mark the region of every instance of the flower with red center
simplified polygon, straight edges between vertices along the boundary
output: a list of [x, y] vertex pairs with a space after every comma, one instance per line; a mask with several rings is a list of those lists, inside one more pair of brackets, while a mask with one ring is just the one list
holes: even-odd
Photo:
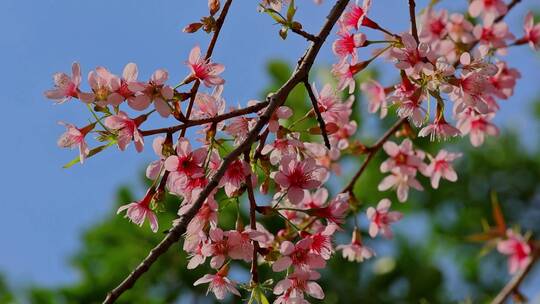
[[129, 83], [128, 88], [132, 91], [139, 91], [138, 98], [137, 98], [127, 102], [134, 109], [140, 111], [146, 109], [152, 101], [156, 110], [162, 117], [167, 117], [172, 113], [172, 109], [168, 102], [174, 98], [174, 89], [171, 87], [165, 84], [168, 78], [168, 72], [163, 69], [157, 69], [152, 75], [148, 83], [141, 83], [133, 82]]
[[442, 10], [436, 13], [432, 8], [428, 8], [423, 17], [423, 25], [419, 35], [420, 40], [427, 42], [431, 42], [436, 43], [441, 41], [447, 34], [448, 14], [446, 10]]
[[506, 235], [507, 238], [498, 242], [497, 246], [497, 250], [501, 253], [508, 256], [508, 265], [509, 273], [512, 274], [519, 270], [523, 269], [527, 266], [531, 259], [531, 254], [532, 250], [531, 247], [523, 237], [519, 234], [515, 233], [510, 229], [508, 229]]
[[314, 83], [312, 89], [317, 101], [318, 107], [321, 114], [326, 123], [345, 123], [349, 122], [349, 117], [352, 112], [352, 105], [355, 97], [351, 95], [346, 101], [342, 101], [340, 95], [333, 89], [331, 85], [326, 84], [319, 93]]
[[176, 147], [176, 155], [169, 156], [165, 161], [165, 169], [171, 172], [175, 172], [180, 175], [186, 175], [192, 178], [197, 178], [204, 175], [204, 169], [202, 165], [206, 157], [207, 151], [203, 148], [199, 148], [193, 151], [189, 140], [181, 136], [178, 140]]
[[365, 61], [358, 63], [353, 59], [350, 63], [343, 59], [337, 63], [332, 65], [332, 74], [338, 78], [338, 82], [337, 89], [340, 91], [344, 90], [349, 87], [348, 92], [351, 95], [354, 91], [356, 83], [354, 77], [355, 74], [363, 70], [369, 63], [369, 61]]
[[233, 281], [227, 278], [228, 266], [226, 266], [223, 268], [214, 275], [208, 274], [197, 280], [193, 285], [196, 286], [202, 284], [209, 283], [207, 294], [210, 291], [214, 293], [217, 299], [222, 300], [224, 299], [228, 292], [232, 293], [238, 296], [242, 296], [236, 287], [236, 282]]
[[353, 231], [351, 243], [343, 245], [339, 245], [335, 248], [338, 250], [341, 250], [344, 258], [345, 258], [350, 262], [362, 262], [366, 259], [368, 259], [375, 255], [374, 251], [370, 248], [362, 244], [361, 238], [361, 234], [359, 229], [355, 227]]
[[296, 245], [289, 241], [282, 242], [280, 248], [280, 252], [282, 256], [275, 261], [272, 266], [272, 270], [275, 272], [280, 272], [286, 270], [288, 267], [293, 266], [297, 269], [320, 269], [325, 267], [326, 263], [324, 259], [320, 255], [310, 252], [310, 247], [313, 241], [311, 238], [304, 238], [296, 243]]
[[528, 13], [525, 18], [524, 29], [525, 33], [524, 40], [528, 42], [531, 48], [536, 51], [540, 49], [540, 23], [534, 24], [534, 16], [532, 12], [528, 12]]
[[302, 142], [298, 140], [298, 134], [288, 134], [286, 138], [276, 138], [273, 142], [266, 145], [264, 147], [261, 151], [261, 155], [266, 155], [270, 154], [269, 157], [270, 163], [273, 165], [277, 165], [280, 161], [284, 155], [293, 154], [297, 153], [298, 150], [303, 147]]
[[481, 44], [490, 46], [491, 48], [500, 49], [499, 52], [505, 52], [504, 48], [507, 46], [506, 40], [510, 40], [515, 38], [509, 31], [508, 25], [504, 22], [497, 22], [499, 23], [490, 24], [490, 23], [482, 25], [479, 24], [475, 26], [473, 30], [473, 34], [477, 40], [479, 40]]
[[201, 50], [199, 46], [196, 46], [191, 50], [187, 64], [191, 70], [191, 74], [189, 77], [200, 80], [208, 87], [220, 85], [224, 84], [225, 80], [217, 75], [221, 74], [225, 68], [222, 64], [215, 63], [211, 63], [209, 59], [204, 59], [201, 55]]
[[404, 76], [400, 84], [396, 85], [393, 95], [389, 97], [389, 101], [398, 106], [397, 113], [399, 117], [403, 118], [407, 117], [417, 128], [423, 124], [426, 111], [421, 106], [423, 97], [422, 89], [418, 87], [409, 80], [408, 77]]
[[371, 6], [372, 0], [364, 0], [361, 7], [356, 3], [352, 3], [346, 11], [342, 15], [340, 22], [348, 29], [354, 29], [358, 30], [362, 25], [368, 25], [371, 21], [366, 16]]
[[455, 13], [450, 16], [449, 22], [447, 23], [448, 33], [449, 36], [453, 41], [465, 43], [471, 43], [475, 39], [472, 34], [473, 26], [471, 22], [467, 20], [463, 14]]
[[447, 123], [442, 114], [439, 114], [435, 121], [431, 124], [423, 128], [419, 131], [418, 136], [423, 137], [430, 136], [431, 141], [444, 139], [445, 140], [450, 137], [454, 137], [459, 135], [462, 133], [458, 129], [451, 125]]
[[223, 264], [225, 260], [228, 255], [229, 246], [227, 238], [224, 237], [224, 232], [219, 228], [211, 228], [209, 234], [211, 242], [204, 245], [202, 249], [202, 253], [207, 257], [212, 257], [210, 262], [210, 266], [215, 269], [219, 269]]
[[90, 151], [87, 144], [85, 140], [85, 136], [95, 127], [95, 123], [89, 125], [81, 129], [80, 129], [73, 125], [68, 123], [60, 122], [60, 124], [66, 127], [66, 132], [59, 138], [57, 143], [59, 147], [68, 148], [79, 147], [79, 160], [81, 164], [82, 164], [88, 155]]
[[474, 110], [470, 109], [460, 114], [457, 126], [463, 135], [469, 134], [470, 142], [474, 147], [478, 147], [482, 145], [485, 139], [485, 135], [496, 136], [499, 134], [499, 130], [491, 121], [495, 115], [494, 113], [484, 114], [477, 114]]
[[507, 62], [501, 61], [496, 63], [498, 70], [497, 74], [489, 78], [493, 89], [493, 93], [499, 98], [503, 99], [507, 99], [513, 95], [515, 86], [516, 86], [517, 79], [521, 78], [521, 73], [517, 69], [508, 67]]
[[153, 232], [157, 232], [158, 228], [158, 223], [157, 218], [153, 211], [151, 210], [150, 205], [152, 201], [153, 197], [155, 193], [155, 188], [150, 188], [142, 200], [137, 202], [133, 202], [122, 206], [118, 209], [117, 214], [127, 210], [125, 217], [128, 218], [132, 222], [137, 225], [142, 226], [145, 220], [148, 219], [151, 228]]
[[484, 21], [486, 23], [494, 21], [497, 17], [505, 14], [508, 10], [507, 6], [503, 0], [473, 0], [469, 5], [468, 11], [471, 16], [476, 17], [483, 15]]
[[315, 189], [321, 185], [327, 171], [322, 167], [316, 164], [315, 160], [308, 158], [301, 161], [296, 159], [295, 155], [288, 155], [283, 157], [278, 172], [273, 172], [272, 176], [277, 184], [281, 186], [282, 190], [287, 192], [287, 196], [290, 202], [294, 204], [300, 203], [304, 197], [304, 191], [307, 190]]
[[303, 303], [301, 304], [309, 303], [304, 298], [304, 293], [316, 299], [324, 299], [325, 295], [320, 285], [314, 281], [320, 278], [320, 274], [314, 271], [308, 270], [296, 270], [295, 272], [277, 283], [274, 287], [273, 293], [276, 295], [280, 295], [274, 302], [274, 304], [284, 304]]
[[335, 55], [341, 60], [346, 58], [350, 56], [355, 59], [357, 58], [357, 48], [363, 47], [366, 40], [366, 35], [362, 33], [349, 33], [346, 27], [340, 22], [340, 28], [338, 32], [338, 39], [334, 41], [332, 45], [332, 49]]
[[368, 111], [371, 113], [376, 113], [380, 108], [380, 118], [384, 118], [387, 114], [388, 110], [387, 105], [385, 89], [378, 82], [374, 80], [370, 80], [361, 84], [361, 90], [367, 95], [368, 107]]
[[328, 223], [333, 223], [339, 225], [343, 223], [345, 218], [345, 215], [349, 208], [349, 203], [350, 197], [348, 193], [341, 193], [336, 196], [336, 198], [329, 202], [327, 206], [324, 207], [314, 208], [307, 210], [307, 213], [322, 219], [326, 219]]
[[[223, 90], [223, 86], [216, 86], [213, 91], [211, 95], [206, 93], [198, 92], [196, 96], [194, 101], [195, 107], [191, 116], [196, 119], [206, 119], [215, 117], [224, 113], [226, 104], [224, 100], [221, 95]], [[203, 134], [209, 131], [213, 124], [209, 123], [199, 132]], [[215, 126], [217, 130], [223, 129], [224, 122], [218, 122]]]
[[388, 159], [381, 163], [380, 168], [381, 172], [384, 173], [396, 170], [408, 175], [415, 175], [416, 171], [422, 164], [422, 159], [418, 157], [413, 147], [413, 143], [409, 138], [403, 140], [399, 146], [395, 143], [391, 141], [387, 141], [383, 146], [383, 150], [390, 156]]
[[241, 160], [235, 160], [228, 166], [226, 171], [222, 179], [221, 179], [218, 187], [224, 187], [225, 192], [228, 197], [232, 197], [236, 194], [234, 193], [239, 190], [242, 184], [246, 181], [246, 177], [251, 174], [251, 169], [247, 163]]
[[64, 73], [55, 73], [53, 77], [54, 81], [54, 89], [48, 90], [44, 93], [47, 98], [51, 99], [56, 100], [57, 103], [62, 103], [67, 101], [73, 98], [79, 98], [79, 94], [85, 94], [80, 92], [79, 88], [81, 80], [81, 73], [80, 66], [76, 61], [72, 65], [72, 75], [70, 76]]
[[419, 73], [429, 66], [429, 63], [425, 63], [424, 60], [427, 56], [431, 57], [432, 55], [428, 44], [422, 42], [418, 44], [410, 33], [404, 33], [400, 36], [403, 44], [403, 48], [399, 48], [395, 47], [391, 49], [390, 56], [395, 59], [396, 63], [395, 66], [399, 69], [404, 70], [409, 75], [414, 76], [419, 75]]
[[324, 260], [329, 260], [334, 252], [332, 242], [332, 236], [339, 227], [335, 224], [331, 223], [318, 232], [308, 236], [313, 240], [310, 246], [310, 252], [320, 255]]
[[370, 207], [368, 208], [366, 213], [368, 218], [371, 222], [369, 228], [369, 235], [374, 238], [380, 231], [385, 238], [392, 238], [393, 234], [390, 225], [395, 222], [401, 219], [403, 215], [399, 212], [393, 211], [389, 211], [391, 205], [391, 201], [385, 198], [381, 200], [378, 204], [376, 208]]
[[163, 154], [164, 145], [166, 140], [165, 137], [157, 136], [153, 142], [152, 147], [155, 153], [159, 158], [159, 159], [152, 162], [147, 166], [146, 173], [147, 178], [151, 180], [156, 180], [164, 167], [164, 162], [166, 158]]
[[317, 189], [314, 193], [309, 192], [304, 195], [304, 198], [301, 204], [304, 208], [310, 209], [317, 208], [321, 208], [326, 202], [328, 198], [328, 190], [322, 187]]
[[146, 115], [142, 115], [137, 118], [133, 119], [129, 118], [126, 113], [121, 111], [116, 115], [109, 116], [105, 119], [104, 123], [106, 127], [117, 132], [117, 143], [120, 150], [124, 151], [127, 147], [131, 141], [134, 141], [136, 150], [140, 152], [144, 149], [144, 140], [137, 127], [146, 119]]
[[453, 161], [462, 156], [462, 153], [451, 153], [445, 150], [440, 150], [434, 159], [431, 155], [427, 155], [431, 159], [431, 163], [427, 166], [424, 167], [421, 171], [423, 175], [430, 177], [431, 181], [431, 184], [434, 189], [437, 189], [440, 181], [441, 177], [449, 181], [454, 182], [458, 179], [457, 175], [451, 164]]

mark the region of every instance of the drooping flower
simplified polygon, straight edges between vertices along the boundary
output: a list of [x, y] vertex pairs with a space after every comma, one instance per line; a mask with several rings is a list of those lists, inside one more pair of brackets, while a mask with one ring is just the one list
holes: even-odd
[[70, 148], [79, 147], [79, 160], [81, 164], [82, 164], [88, 155], [90, 151], [87, 144], [85, 140], [85, 136], [94, 128], [95, 124], [91, 124], [81, 129], [80, 129], [73, 125], [68, 123], [60, 122], [60, 124], [66, 127], [66, 132], [62, 134], [57, 143], [59, 147]]
[[326, 264], [325, 260], [320, 255], [310, 252], [310, 247], [313, 241], [311, 238], [305, 238], [294, 244], [289, 241], [282, 242], [280, 248], [281, 257], [276, 260], [272, 265], [272, 270], [275, 272], [280, 272], [286, 270], [288, 267], [293, 266], [297, 269], [317, 269], [324, 268]]
[[120, 150], [124, 151], [131, 141], [134, 141], [136, 149], [140, 153], [144, 147], [144, 143], [143, 136], [139, 133], [138, 126], [147, 118], [143, 115], [138, 118], [134, 119], [130, 119], [125, 112], [120, 111], [117, 115], [113, 115], [106, 118], [104, 122], [105, 126], [110, 129], [117, 131], [117, 143]]
[[226, 171], [222, 179], [221, 179], [218, 187], [224, 187], [225, 192], [228, 197], [234, 196], [236, 191], [238, 191], [243, 183], [246, 182], [246, 178], [251, 172], [249, 165], [245, 162], [241, 160], [235, 160], [228, 166]]
[[219, 270], [215, 275], [207, 274], [193, 283], [194, 287], [201, 284], [209, 283], [209, 287], [207, 292], [213, 292], [218, 300], [223, 300], [227, 294], [229, 292], [238, 296], [242, 296], [236, 287], [236, 283], [228, 278], [223, 274], [220, 273], [223, 271]]
[[430, 141], [434, 141], [435, 139], [440, 140], [442, 139], [445, 140], [450, 137], [454, 137], [459, 135], [462, 133], [458, 129], [451, 125], [446, 122], [443, 115], [438, 115], [438, 116], [433, 123], [426, 126], [419, 131], [418, 136], [423, 137], [430, 136]]
[[495, 136], [499, 134], [499, 130], [491, 121], [495, 115], [494, 113], [486, 114], [477, 114], [472, 110], [466, 110], [458, 116], [459, 118], [457, 125], [463, 136], [469, 134], [470, 142], [474, 147], [478, 147], [483, 144], [486, 135]]
[[424, 58], [431, 57], [430, 49], [428, 44], [423, 42], [418, 44], [410, 33], [404, 33], [400, 36], [403, 43], [404, 48], [399, 48], [395, 47], [391, 49], [390, 56], [395, 59], [396, 63], [395, 65], [398, 69], [405, 70], [406, 74], [412, 76], [417, 76], [422, 71], [430, 64], [424, 62]]
[[401, 219], [403, 215], [399, 212], [393, 211], [389, 211], [391, 205], [391, 201], [385, 198], [378, 203], [377, 208], [369, 207], [366, 212], [368, 218], [371, 222], [369, 228], [369, 235], [374, 238], [379, 232], [387, 238], [392, 238], [393, 234], [390, 225], [395, 222]]
[[153, 211], [151, 210], [150, 205], [152, 201], [153, 197], [155, 193], [155, 188], [150, 188], [147, 192], [143, 199], [137, 202], [133, 202], [122, 206], [117, 210], [117, 215], [127, 209], [125, 217], [128, 218], [132, 222], [137, 225], [142, 226], [145, 220], [148, 219], [151, 229], [155, 233], [158, 229], [158, 223], [157, 218]]
[[536, 51], [540, 49], [540, 23], [534, 24], [534, 16], [532, 12], [528, 12], [528, 13], [525, 18], [524, 28], [525, 34], [524, 38], [529, 44], [532, 49]]
[[166, 158], [163, 154], [164, 145], [166, 138], [159, 136], [154, 139], [152, 146], [155, 153], [160, 159], [154, 161], [149, 164], [146, 170], [146, 174], [147, 178], [151, 180], [155, 180], [159, 175], [164, 167], [164, 162]]
[[201, 50], [199, 46], [196, 46], [191, 50], [187, 64], [191, 68], [191, 73], [190, 77], [192, 77], [201, 81], [208, 87], [220, 85], [224, 84], [224, 79], [219, 76], [226, 68], [221, 64], [215, 63], [211, 63], [209, 59], [204, 59], [201, 55]]
[[524, 269], [531, 259], [531, 246], [524, 240], [522, 236], [514, 232], [509, 228], [506, 233], [507, 238], [498, 242], [497, 246], [497, 250], [501, 253], [508, 256], [508, 270], [511, 275], [519, 270]]
[[347, 259], [350, 262], [362, 262], [366, 259], [368, 259], [375, 255], [375, 253], [372, 249], [362, 244], [360, 230], [356, 226], [353, 231], [351, 243], [343, 245], [339, 245], [335, 248], [340, 251], [341, 249], [343, 257]]
[[324, 169], [316, 164], [314, 160], [310, 158], [300, 161], [296, 159], [294, 155], [288, 155], [282, 158], [278, 173], [273, 171], [272, 176], [277, 184], [281, 186], [282, 190], [287, 192], [287, 196], [290, 202], [294, 204], [300, 203], [304, 197], [304, 190], [311, 190], [320, 186], [326, 173]]
[[303, 304], [308, 303], [304, 298], [304, 293], [316, 299], [324, 299], [325, 295], [320, 285], [314, 281], [320, 278], [320, 276], [316, 271], [298, 269], [286, 278], [276, 283], [273, 291], [275, 295], [281, 295], [273, 302], [276, 304], [286, 304], [299, 303]]
[[386, 96], [385, 90], [376, 80], [370, 80], [361, 84], [361, 89], [367, 96], [368, 105], [368, 109], [370, 113], [376, 113], [380, 108], [380, 118], [384, 118], [388, 112]]
[[339, 37], [332, 45], [332, 49], [335, 55], [341, 60], [346, 58], [349, 56], [356, 59], [357, 57], [357, 48], [362, 47], [366, 40], [366, 35], [363, 33], [350, 33], [344, 25], [340, 22], [340, 28], [338, 32]]
[[403, 202], [407, 201], [409, 189], [411, 187], [419, 191], [423, 191], [423, 187], [415, 177], [414, 175], [410, 175], [401, 171], [397, 170], [393, 170], [390, 175], [386, 176], [380, 183], [378, 186], [378, 191], [385, 191], [391, 188], [395, 189], [399, 201]]
[[443, 178], [449, 181], [454, 182], [458, 179], [457, 174], [453, 168], [451, 163], [462, 155], [461, 153], [451, 153], [445, 150], [440, 150], [434, 159], [429, 155], [427, 156], [431, 159], [431, 163], [421, 169], [421, 173], [431, 178], [431, 184], [434, 189], [438, 188], [440, 179]]
[[340, 20], [344, 27], [346, 27], [348, 30], [353, 29], [358, 30], [361, 26], [365, 24], [364, 20], [367, 18], [366, 16], [371, 6], [372, 0], [364, 0], [362, 6], [360, 6], [356, 3], [352, 3], [348, 8], [343, 14]]

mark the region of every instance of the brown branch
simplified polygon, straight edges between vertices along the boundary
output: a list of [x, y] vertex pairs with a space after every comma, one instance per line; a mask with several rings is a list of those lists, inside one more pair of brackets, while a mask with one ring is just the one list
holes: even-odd
[[326, 124], [323, 118], [319, 109], [317, 98], [316, 98], [312, 89], [308, 81], [307, 76], [306, 78], [303, 82], [305, 87], [307, 91], [312, 104], [313, 109], [316, 114], [316, 117], [320, 127], [322, 136], [326, 147], [330, 150], [331, 148], [328, 136], [326, 129]]
[[[220, 14], [216, 20], [214, 33], [212, 37], [206, 52], [205, 56], [205, 60], [207, 60], [211, 57], [217, 41], [225, 20], [225, 18], [229, 10], [232, 0], [227, 0]], [[194, 84], [190, 92], [190, 100], [187, 108], [185, 117], [189, 120], [192, 110], [195, 99], [196, 96], [201, 83], [199, 79], [197, 79]], [[182, 137], [185, 135], [186, 129], [182, 129], [180, 137]]]
[[[250, 229], [255, 232], [256, 228], [256, 210], [257, 206], [254, 194], [252, 180], [252, 176], [250, 173], [246, 178], [246, 185], [249, 202], [249, 204]], [[253, 247], [252, 262], [250, 271], [251, 275], [251, 282], [254, 286], [259, 282], [258, 273], [257, 255], [259, 250], [259, 245], [258, 241], [253, 240]], [[244, 153], [244, 159], [248, 165], [250, 163], [249, 150]]]
[[417, 27], [415, 10], [416, 6], [415, 0], [408, 0], [409, 5], [409, 9], [411, 28], [411, 33], [415, 40], [417, 44], [419, 43], [419, 39]]
[[490, 304], [503, 304], [507, 298], [513, 294], [513, 293], [517, 292], [520, 285], [533, 268], [533, 267], [538, 260], [540, 252], [537, 247], [533, 254], [528, 264], [513, 277], [505, 286], [493, 300]]
[[366, 157], [364, 161], [361, 165], [359, 169], [353, 177], [349, 183], [340, 193], [347, 193], [347, 192], [352, 194], [354, 186], [367, 167], [369, 163], [384, 144], [403, 124], [407, 122], [407, 118], [401, 118], [377, 140], [377, 142], [370, 147], [367, 148], [368, 152]]
[[114, 289], [108, 293], [107, 297], [103, 303], [112, 303], [124, 292], [133, 286], [138, 279], [151, 267], [153, 263], [173, 245], [186, 231], [187, 225], [197, 213], [205, 200], [217, 186], [230, 164], [249, 148], [254, 143], [263, 127], [268, 123], [271, 117], [278, 107], [282, 105], [289, 94], [295, 86], [304, 80], [311, 68], [324, 42], [335, 24], [347, 6], [349, 0], [338, 0], [333, 7], [329, 14], [325, 23], [318, 34], [319, 40], [311, 45], [303, 56], [302, 59], [289, 79], [274, 93], [268, 96], [269, 105], [268, 106], [246, 138], [240, 145], [224, 158], [222, 164], [212, 177], [207, 185], [201, 192], [191, 208], [182, 217], [169, 231], [162, 241], [150, 251], [147, 257]]
[[155, 129], [147, 130], [141, 130], [140, 132], [142, 136], [146, 136], [158, 134], [163, 133], [174, 133], [180, 130], [184, 130], [190, 127], [200, 125], [211, 123], [218, 123], [225, 120], [239, 116], [253, 113], [259, 111], [267, 106], [268, 106], [268, 101], [257, 103], [257, 104], [233, 111], [212, 117], [194, 120], [189, 120], [182, 124], [171, 127]]
[[305, 38], [306, 40], [314, 42], [317, 42], [319, 38], [318, 37], [311, 34], [301, 29], [297, 29], [293, 27], [291, 27], [291, 31]]

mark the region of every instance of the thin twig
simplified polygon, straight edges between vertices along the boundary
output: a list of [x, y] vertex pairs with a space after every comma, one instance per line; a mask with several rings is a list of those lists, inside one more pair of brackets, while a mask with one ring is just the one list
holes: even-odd
[[415, 8], [416, 7], [415, 0], [408, 0], [409, 5], [409, 9], [411, 28], [411, 33], [415, 40], [417, 44], [419, 43], [419, 39], [416, 21], [416, 17]]
[[349, 183], [340, 193], [352, 193], [354, 186], [367, 167], [369, 163], [384, 144], [407, 120], [407, 118], [402, 118], [396, 122], [392, 127], [385, 132], [377, 142], [370, 147], [367, 148], [368, 152], [366, 157], [364, 161], [361, 165], [359, 169], [353, 177]]
[[316, 42], [318, 41], [318, 37], [311, 34], [301, 29], [291, 28], [291, 31], [303, 37], [309, 41]]
[[539, 255], [538, 249], [536, 249], [528, 264], [513, 277], [505, 286], [493, 300], [490, 304], [503, 304], [507, 298], [513, 294], [513, 293], [517, 292], [519, 287], [522, 282], [530, 272], [537, 261], [538, 261]]
[[140, 132], [142, 136], [146, 136], [164, 133], [174, 133], [180, 130], [183, 130], [193, 126], [201, 125], [211, 123], [218, 123], [224, 120], [256, 112], [268, 106], [268, 101], [263, 101], [265, 102], [260, 102], [254, 105], [219, 115], [213, 117], [194, 120], [190, 120], [182, 124], [171, 127], [155, 129], [147, 130], [141, 130]]
[[175, 243], [176, 243], [185, 232], [188, 224], [197, 213], [205, 200], [218, 185], [229, 165], [248, 149], [254, 143], [263, 127], [268, 123], [271, 117], [278, 107], [282, 105], [289, 94], [296, 85], [303, 81], [308, 74], [324, 42], [348, 4], [349, 0], [338, 0], [335, 4], [328, 16], [326, 21], [318, 35], [319, 40], [311, 45], [302, 57], [302, 59], [289, 79], [274, 93], [268, 96], [269, 105], [241, 144], [225, 157], [220, 167], [212, 177], [207, 185], [201, 192], [193, 205], [169, 231], [162, 241], [150, 251], [148, 255], [141, 262], [115, 289], [108, 293], [107, 297], [103, 303], [113, 303], [122, 293], [131, 288], [140, 277], [151, 267], [153, 263]]
[[325, 145], [330, 151], [331, 148], [330, 143], [326, 129], [326, 124], [320, 112], [317, 99], [308, 81], [307, 76], [303, 83], [308, 93], [313, 109], [316, 114], [317, 119]]
[[[246, 185], [249, 202], [249, 204], [250, 229], [255, 232], [256, 228], [256, 210], [257, 206], [254, 194], [252, 180], [252, 175], [248, 174], [246, 177]], [[254, 285], [258, 284], [259, 280], [258, 275], [258, 261], [257, 256], [259, 249], [259, 244], [257, 240], [253, 240], [253, 247], [252, 262], [250, 271], [251, 275], [251, 283]], [[249, 150], [244, 153], [244, 159], [247, 164], [250, 164]]]

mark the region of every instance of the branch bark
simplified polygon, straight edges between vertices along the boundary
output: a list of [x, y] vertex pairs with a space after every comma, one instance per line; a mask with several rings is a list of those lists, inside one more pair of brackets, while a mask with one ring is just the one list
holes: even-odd
[[409, 5], [409, 9], [411, 28], [411, 33], [415, 40], [417, 44], [419, 43], [419, 39], [417, 27], [415, 10], [416, 6], [415, 0], [408, 0]]
[[267, 96], [269, 105], [259, 119], [254, 127], [248, 134], [245, 140], [227, 156], [223, 160], [222, 164], [199, 195], [188, 212], [184, 215], [176, 225], [172, 227], [162, 241], [150, 251], [147, 257], [115, 288], [109, 293], [103, 303], [114, 303], [116, 299], [135, 284], [138, 279], [151, 267], [153, 263], [173, 245], [186, 231], [187, 225], [197, 213], [205, 200], [218, 185], [220, 180], [226, 172], [228, 166], [250, 147], [254, 143], [263, 127], [267, 124], [271, 117], [278, 107], [282, 105], [293, 88], [306, 78], [322, 46], [333, 27], [347, 6], [349, 0], [338, 0], [333, 7], [329, 14], [325, 23], [317, 36], [319, 38], [317, 42], [313, 42], [299, 61], [298, 65], [289, 79], [274, 93]]
[[311, 101], [313, 109], [316, 115], [317, 121], [318, 121], [322, 136], [326, 147], [330, 150], [331, 148], [330, 143], [326, 129], [326, 124], [320, 112], [317, 99], [315, 96], [311, 86], [310, 85], [307, 78], [303, 81], [303, 82], [306, 89], [308, 93], [308, 95]]

